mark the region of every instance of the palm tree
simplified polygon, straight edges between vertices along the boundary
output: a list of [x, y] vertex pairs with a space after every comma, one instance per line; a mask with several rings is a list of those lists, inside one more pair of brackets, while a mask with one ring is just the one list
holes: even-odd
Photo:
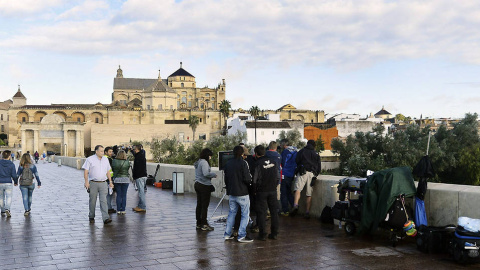
[[193, 142], [195, 139], [195, 132], [197, 127], [198, 127], [200, 120], [198, 116], [191, 115], [193, 116], [189, 116], [188, 123], [189, 121], [189, 127], [192, 129], [193, 133]]
[[221, 113], [223, 116], [225, 121], [224, 130], [224, 135], [228, 134], [227, 133], [227, 117], [229, 116], [230, 108], [231, 110], [231, 105], [230, 101], [226, 100], [223, 100], [220, 104], [219, 108]]
[[256, 132], [257, 126], [256, 126], [258, 115], [259, 117], [260, 109], [257, 107], [259, 106], [252, 106], [249, 110], [250, 115], [254, 117], [255, 127], [255, 145], [257, 145], [257, 130]]

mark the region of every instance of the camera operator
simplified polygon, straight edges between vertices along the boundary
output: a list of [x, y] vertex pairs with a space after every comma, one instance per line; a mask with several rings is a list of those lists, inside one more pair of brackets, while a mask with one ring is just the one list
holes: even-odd
[[257, 157], [257, 163], [253, 180], [254, 185], [256, 189], [257, 217], [257, 221], [259, 229], [259, 235], [257, 239], [260, 240], [265, 241], [267, 236], [266, 229], [266, 211], [268, 206], [271, 216], [271, 232], [268, 236], [269, 239], [277, 239], [279, 223], [278, 216], [277, 188], [280, 178], [280, 174], [276, 160], [267, 156], [264, 146], [259, 145], [255, 147], [255, 153]]
[[308, 140], [307, 145], [302, 149], [298, 153], [295, 160], [297, 165], [296, 182], [295, 180], [294, 189], [295, 192], [294, 197], [294, 205], [293, 209], [290, 214], [290, 216], [295, 216], [298, 211], [298, 204], [300, 197], [300, 193], [306, 185], [306, 211], [304, 216], [306, 219], [310, 219], [311, 198], [313, 189], [313, 185], [315, 184], [317, 176], [321, 173], [321, 162], [319, 154], [315, 150], [315, 146], [316, 144], [314, 140]]

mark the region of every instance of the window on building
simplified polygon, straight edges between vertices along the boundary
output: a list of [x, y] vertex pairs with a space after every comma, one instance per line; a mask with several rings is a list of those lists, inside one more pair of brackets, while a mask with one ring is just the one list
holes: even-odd
[[170, 109], [173, 110], [173, 105], [170, 105]]
[[181, 87], [183, 88], [184, 87], [184, 83], [181, 83]]
[[192, 95], [189, 95], [188, 98], [191, 99], [192, 99]]
[[182, 103], [186, 103], [185, 104], [187, 103], [187, 98], [186, 97], [182, 97], [181, 101], [182, 99]]
[[147, 105], [147, 110], [150, 110], [151, 106], [150, 108], [150, 105]]
[[177, 108], [180, 108], [180, 101], [177, 101]]
[[4, 125], [1, 125], [1, 132], [4, 132]]
[[216, 99], [213, 97], [210, 99], [213, 101]]
[[22, 117], [22, 122], [26, 122], [26, 117]]
[[99, 123], [99, 118], [97, 116], [95, 119], [95, 123]]
[[215, 109], [215, 104], [213, 102], [211, 107], [213, 108], [211, 109]]
[[209, 98], [210, 96], [210, 94], [208, 92], [206, 95], [205, 93], [205, 98]]
[[184, 97], [185, 95], [186, 97], [187, 93], [186, 91], [182, 91], [181, 93]]
[[162, 104], [159, 104], [158, 106], [158, 110], [162, 110]]
[[202, 118], [200, 118], [199, 120], [200, 124], [202, 122]]
[[275, 131], [272, 131], [272, 135], [276, 134], [275, 133]]
[[204, 109], [204, 104], [202, 102], [201, 107], [201, 109]]
[[199, 134], [199, 139], [206, 140], [206, 134], [201, 134], [200, 136]]
[[1, 119], [3, 122], [3, 114], [1, 114]]
[[188, 107], [192, 107], [192, 102], [190, 101], [188, 101]]

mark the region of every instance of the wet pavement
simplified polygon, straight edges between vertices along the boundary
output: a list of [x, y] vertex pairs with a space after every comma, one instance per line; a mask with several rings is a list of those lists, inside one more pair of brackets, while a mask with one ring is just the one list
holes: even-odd
[[[427, 255], [417, 251], [413, 239], [401, 240], [395, 248], [390, 246], [386, 235], [380, 234], [367, 238], [349, 237], [337, 226], [321, 224], [317, 219], [306, 220], [301, 217], [280, 217], [280, 230], [278, 240], [256, 241], [252, 243], [239, 243], [235, 241], [223, 241], [224, 224], [212, 223], [216, 229], [210, 232], [196, 231], [195, 225], [196, 194], [173, 195], [172, 191], [149, 187], [147, 194], [147, 213], [141, 214], [130, 211], [136, 204], [136, 194], [132, 184], [128, 190], [127, 213], [124, 217], [111, 214], [113, 222], [104, 226], [97, 203], [96, 222], [90, 225], [88, 218], [88, 196], [83, 186], [83, 171], [64, 166], [60, 167], [53, 163], [37, 165], [43, 186], [34, 191], [31, 216], [25, 217], [19, 188], [14, 188], [11, 218], [2, 217], [0, 221], [0, 269], [210, 269], [459, 269], [480, 268], [479, 264], [465, 266], [457, 265], [446, 255]], [[226, 214], [228, 206], [225, 202], [215, 215]], [[212, 198], [209, 211], [209, 217], [219, 200]]]

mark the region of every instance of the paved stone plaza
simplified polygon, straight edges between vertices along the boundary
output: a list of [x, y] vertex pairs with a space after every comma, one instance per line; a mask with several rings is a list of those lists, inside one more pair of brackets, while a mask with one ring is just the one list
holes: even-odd
[[[455, 269], [480, 268], [480, 265], [459, 266], [448, 257], [436, 255], [426, 255], [417, 251], [412, 239], [402, 240], [395, 249], [389, 246], [384, 235], [366, 238], [348, 237], [337, 226], [323, 225], [315, 219], [280, 217], [280, 232], [278, 240], [258, 241], [251, 243], [241, 243], [223, 240], [224, 224], [215, 224], [215, 232], [195, 231], [195, 213], [196, 194], [174, 195], [170, 192], [151, 187], [147, 193], [147, 214], [130, 212], [136, 201], [134, 188], [130, 185], [127, 204], [127, 214], [123, 216], [111, 215], [113, 222], [104, 226], [99, 209], [96, 215], [96, 223], [90, 224], [88, 220], [88, 196], [83, 186], [83, 171], [64, 166], [60, 167], [53, 163], [37, 165], [43, 185], [41, 189], [36, 189], [33, 195], [32, 214], [25, 218], [19, 188], [14, 188], [11, 218], [1, 217], [0, 269], [213, 269], [264, 269], [268, 268], [285, 269]], [[218, 199], [212, 199], [209, 215], [213, 211]], [[228, 210], [226, 202], [223, 207], [223, 215]]]

